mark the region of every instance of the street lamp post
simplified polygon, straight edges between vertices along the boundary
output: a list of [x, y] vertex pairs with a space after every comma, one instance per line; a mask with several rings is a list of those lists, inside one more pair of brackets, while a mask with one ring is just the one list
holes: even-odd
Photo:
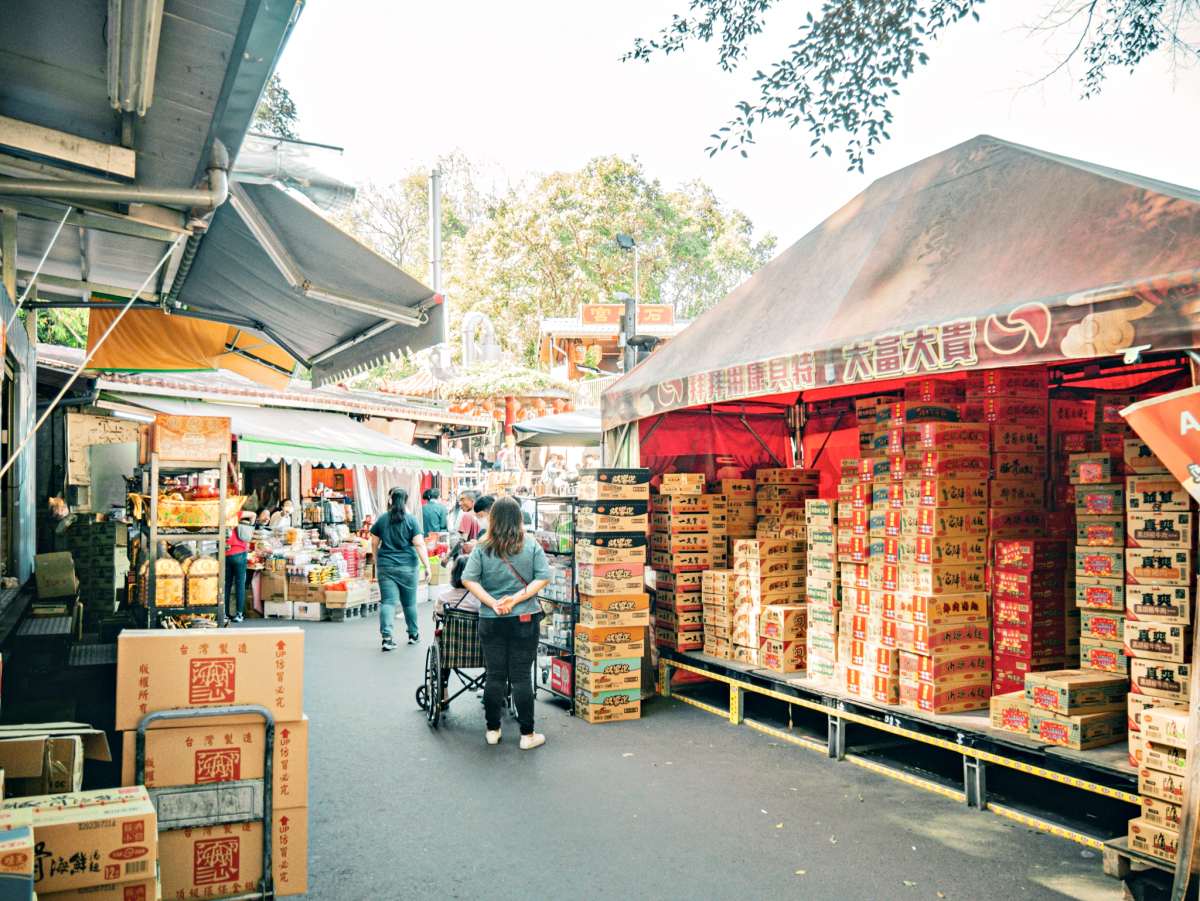
[[623, 350], [624, 371], [628, 372], [636, 365], [638, 358], [637, 348], [629, 343], [629, 339], [636, 334], [636, 324], [637, 307], [640, 300], [639, 267], [639, 248], [633, 237], [626, 233], [618, 233], [615, 237], [616, 242], [623, 251], [632, 251], [634, 256], [634, 293], [633, 298], [621, 291], [615, 295], [617, 299], [623, 299], [625, 308], [622, 323], [620, 340]]

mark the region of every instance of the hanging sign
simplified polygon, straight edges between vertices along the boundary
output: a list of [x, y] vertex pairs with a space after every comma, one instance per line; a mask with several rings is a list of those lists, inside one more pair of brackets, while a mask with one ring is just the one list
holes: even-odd
[[1174, 477], [1194, 499], [1200, 501], [1200, 387], [1193, 387], [1136, 403], [1122, 410], [1121, 415]]

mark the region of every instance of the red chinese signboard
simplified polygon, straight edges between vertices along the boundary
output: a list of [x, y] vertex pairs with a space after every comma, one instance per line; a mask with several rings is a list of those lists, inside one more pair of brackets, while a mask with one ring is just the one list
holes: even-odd
[[[612, 325], [615, 333], [624, 312], [624, 307], [620, 304], [585, 304], [581, 307], [580, 320], [583, 325]], [[672, 325], [675, 320], [673, 307], [666, 304], [639, 304], [637, 308], [637, 325]]]

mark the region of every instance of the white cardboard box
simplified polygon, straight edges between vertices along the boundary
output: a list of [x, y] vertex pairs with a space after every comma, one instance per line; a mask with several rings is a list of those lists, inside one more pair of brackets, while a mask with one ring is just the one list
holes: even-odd
[[289, 601], [276, 601], [268, 600], [264, 602], [264, 616], [268, 617], [288, 619], [289, 620], [294, 618], [293, 611], [293, 602]]
[[292, 607], [292, 617], [294, 620], [317, 621], [321, 621], [323, 617], [322, 603], [310, 601], [296, 601], [291, 603]]

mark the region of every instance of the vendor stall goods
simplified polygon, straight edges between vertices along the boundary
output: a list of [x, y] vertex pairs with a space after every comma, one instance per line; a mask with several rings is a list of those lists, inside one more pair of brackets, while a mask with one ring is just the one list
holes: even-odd
[[[643, 588], [647, 550], [646, 529], [652, 517], [664, 511], [651, 508], [649, 490], [650, 472], [644, 469], [594, 469], [581, 472], [576, 543], [575, 571], [579, 595], [579, 624], [575, 628], [573, 684], [565, 687], [574, 697], [575, 713], [587, 723], [606, 723], [640, 718], [643, 659], [650, 616], [650, 598]], [[702, 535], [707, 540], [707, 532], [672, 530], [669, 518], [653, 532], [659, 552], [671, 555], [699, 552], [700, 544], [681, 536]], [[707, 525], [707, 511], [691, 504], [685, 522], [693, 526]], [[680, 492], [689, 499], [700, 496], [688, 483]], [[683, 614], [682, 608], [670, 608], [677, 617]]]

